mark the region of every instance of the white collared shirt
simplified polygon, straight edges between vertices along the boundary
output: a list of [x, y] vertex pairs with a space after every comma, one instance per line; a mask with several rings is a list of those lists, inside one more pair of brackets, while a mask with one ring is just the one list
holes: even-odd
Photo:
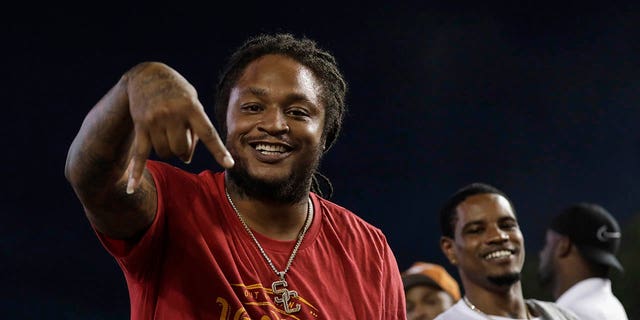
[[[481, 314], [469, 308], [461, 298], [457, 303], [436, 317], [434, 320], [462, 320], [460, 319], [469, 320], [487, 320], [487, 316]], [[491, 315], [489, 319], [500, 320], [513, 320], [513, 318], [509, 318]], [[542, 319], [537, 317], [535, 318], [531, 320]]]
[[590, 278], [578, 282], [566, 291], [556, 300], [556, 304], [572, 311], [582, 320], [600, 320], [604, 319], [611, 320], [629, 320], [621, 303], [613, 294], [611, 288], [611, 280], [603, 278]]

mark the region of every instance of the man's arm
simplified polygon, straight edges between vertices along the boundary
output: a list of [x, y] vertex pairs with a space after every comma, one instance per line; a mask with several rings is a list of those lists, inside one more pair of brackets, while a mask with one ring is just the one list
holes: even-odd
[[198, 140], [202, 141], [220, 164], [226, 168], [233, 166], [233, 161], [198, 100], [196, 90], [178, 72], [161, 63], [151, 62], [137, 65], [122, 76], [118, 82], [96, 105], [86, 117], [68, 152], [65, 170], [65, 175], [82, 203], [88, 218], [97, 230], [115, 239], [131, 239], [142, 233], [152, 222], [156, 213], [157, 196], [153, 179], [144, 167], [152, 148], [160, 158], [175, 156], [186, 162], [190, 161]]
[[384, 243], [383, 262], [383, 275], [381, 284], [381, 288], [384, 298], [381, 302], [384, 312], [383, 319], [391, 319], [406, 320], [406, 299], [400, 271], [394, 254], [385, 237], [383, 236]]

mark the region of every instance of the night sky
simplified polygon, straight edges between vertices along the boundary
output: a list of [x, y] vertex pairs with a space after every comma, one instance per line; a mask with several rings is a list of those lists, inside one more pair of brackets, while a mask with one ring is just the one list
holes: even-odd
[[[437, 213], [444, 200], [459, 187], [480, 180], [504, 190], [513, 200], [527, 244], [528, 262], [541, 248], [545, 223], [550, 215], [570, 202], [587, 201], [602, 204], [623, 224], [639, 211], [640, 133], [636, 124], [640, 118], [640, 7], [630, 1], [564, 4], [548, 1], [503, 5], [489, 2], [427, 5], [419, 1], [382, 5], [334, 7], [324, 1], [308, 7], [280, 7], [244, 2], [226, 8], [187, 6], [153, 7], [95, 4], [86, 7], [40, 6], [26, 2], [1, 14], [3, 35], [2, 148], [5, 152], [1, 171], [4, 183], [0, 231], [0, 312], [3, 318], [88, 319], [127, 319], [129, 314], [127, 287], [116, 263], [100, 245], [63, 173], [66, 153], [87, 112], [127, 69], [144, 60], [163, 61], [176, 69], [196, 87], [207, 110], [212, 115], [212, 89], [227, 56], [249, 36], [263, 32], [283, 31], [310, 37], [335, 55], [349, 84], [348, 113], [341, 137], [321, 163], [321, 171], [332, 180], [335, 190], [333, 201], [346, 207], [384, 231], [402, 270], [418, 259], [448, 265], [438, 247], [439, 232]], [[192, 172], [219, 168], [201, 144], [190, 167], [174, 163]]]

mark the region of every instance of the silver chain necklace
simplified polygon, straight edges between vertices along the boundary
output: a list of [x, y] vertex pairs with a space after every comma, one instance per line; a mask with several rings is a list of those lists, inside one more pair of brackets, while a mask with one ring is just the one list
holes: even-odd
[[298, 297], [298, 293], [296, 291], [287, 289], [288, 284], [285, 279], [286, 274], [290, 268], [305, 235], [311, 223], [311, 212], [312, 204], [310, 198], [308, 198], [306, 216], [304, 226], [298, 235], [298, 239], [294, 247], [286, 265], [284, 271], [278, 271], [274, 264], [265, 251], [249, 227], [232, 200], [226, 188], [225, 189], [225, 193], [228, 200], [243, 226], [256, 245], [260, 252], [279, 279], [273, 282], [271, 286], [274, 295], [281, 295], [275, 297], [275, 303], [283, 305], [284, 311], [288, 314], [294, 313], [300, 311], [301, 305], [296, 303], [292, 308], [289, 304], [289, 301], [293, 298]]
[[[492, 320], [493, 320], [491, 317], [479, 309], [473, 304], [472, 304], [466, 296], [466, 294], [463, 298], [464, 301], [467, 306], [474, 311], [480, 314], [487, 319]], [[527, 307], [526, 312], [526, 319], [531, 319], [530, 316], [528, 309]]]

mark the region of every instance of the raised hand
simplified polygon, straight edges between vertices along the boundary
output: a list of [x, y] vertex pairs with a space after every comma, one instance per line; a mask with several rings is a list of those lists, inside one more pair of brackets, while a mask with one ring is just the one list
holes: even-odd
[[233, 167], [234, 161], [224, 145], [198, 99], [196, 90], [186, 79], [173, 69], [164, 64], [156, 62], [151, 62], [138, 65], [127, 73], [127, 93], [130, 113], [134, 128], [128, 171], [127, 193], [131, 194], [138, 186], [152, 148], [160, 158], [175, 156], [187, 163], [191, 161], [198, 140], [202, 141], [219, 164], [225, 168]]

